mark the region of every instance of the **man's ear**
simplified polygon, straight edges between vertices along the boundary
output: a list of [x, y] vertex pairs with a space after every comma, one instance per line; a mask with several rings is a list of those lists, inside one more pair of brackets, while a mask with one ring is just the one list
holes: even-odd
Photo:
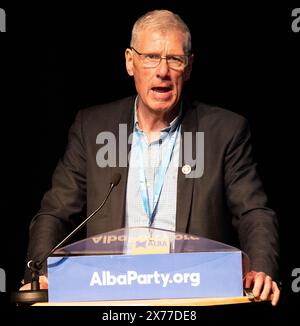
[[126, 66], [127, 71], [130, 76], [133, 76], [134, 75], [133, 70], [133, 54], [131, 49], [127, 48], [125, 52]]
[[185, 68], [184, 75], [184, 81], [190, 80], [189, 79], [192, 71], [192, 67], [194, 59], [194, 55], [193, 54], [189, 56], [189, 59], [187, 67]]

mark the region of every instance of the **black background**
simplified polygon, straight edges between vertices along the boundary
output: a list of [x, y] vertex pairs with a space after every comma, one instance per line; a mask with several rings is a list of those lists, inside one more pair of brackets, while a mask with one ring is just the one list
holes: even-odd
[[[39, 5], [14, 5], [0, 2], [0, 7], [5, 8], [7, 15], [7, 34], [2, 34], [0, 40], [1, 70], [0, 93], [2, 190], [1, 201], [1, 255], [0, 266], [7, 272], [7, 294], [18, 287], [23, 274], [28, 235], [28, 227], [30, 220], [37, 211], [43, 194], [50, 186], [52, 172], [66, 145], [67, 133], [76, 113], [80, 108], [117, 99], [134, 93], [133, 81], [127, 75], [124, 63], [124, 50], [129, 44], [131, 29], [136, 19], [145, 12], [157, 8], [168, 8], [179, 14], [191, 29], [195, 61], [191, 79], [187, 86], [193, 95], [204, 102], [215, 104], [244, 115], [250, 122], [253, 138], [254, 151], [258, 166], [271, 206], [278, 214], [280, 223], [282, 298], [279, 306], [274, 309], [251, 308], [251, 312], [261, 314], [267, 318], [285, 318], [293, 315], [297, 317], [296, 309], [300, 294], [291, 291], [292, 269], [300, 267], [298, 213], [298, 128], [300, 57], [300, 33], [294, 33], [291, 28], [292, 19], [290, 11], [298, 5], [260, 4], [242, 5], [210, 3], [210, 5], [189, 1], [131, 1], [119, 3], [106, 3], [102, 2], [92, 6], [71, 3], [65, 6], [55, 3]], [[241, 316], [250, 312], [241, 307], [233, 312]]]

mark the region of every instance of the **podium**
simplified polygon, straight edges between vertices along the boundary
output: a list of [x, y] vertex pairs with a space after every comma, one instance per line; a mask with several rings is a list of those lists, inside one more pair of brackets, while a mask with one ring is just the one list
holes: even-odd
[[240, 297], [216, 298], [197, 298], [175, 299], [169, 299], [147, 300], [125, 300], [103, 301], [80, 301], [58, 302], [36, 303], [32, 306], [161, 306], [175, 306], [211, 306], [226, 305], [239, 304], [250, 303], [256, 301], [250, 296], [245, 295]]
[[48, 305], [181, 305], [211, 305], [241, 303], [251, 302], [251, 296], [245, 296], [243, 292], [243, 276], [247, 271], [243, 270], [243, 262], [248, 260], [247, 256], [237, 248], [212, 240], [192, 235], [152, 228], [125, 228], [97, 235], [74, 243], [57, 250], [48, 260], [49, 301]]

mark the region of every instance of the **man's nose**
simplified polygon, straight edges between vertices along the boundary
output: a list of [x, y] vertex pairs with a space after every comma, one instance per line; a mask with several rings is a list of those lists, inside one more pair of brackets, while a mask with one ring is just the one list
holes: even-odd
[[163, 78], [167, 76], [169, 73], [169, 68], [170, 70], [167, 59], [166, 57], [161, 57], [160, 63], [159, 64], [157, 68], [157, 77]]

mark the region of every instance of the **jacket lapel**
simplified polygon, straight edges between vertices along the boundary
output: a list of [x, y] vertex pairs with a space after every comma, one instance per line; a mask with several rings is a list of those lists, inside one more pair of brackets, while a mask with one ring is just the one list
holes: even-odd
[[185, 132], [192, 133], [192, 157], [195, 158], [196, 156], [196, 144], [195, 137], [197, 129], [197, 117], [196, 110], [193, 110], [189, 102], [184, 102], [184, 114], [182, 119], [181, 132], [182, 141], [180, 147], [180, 157], [181, 167], [178, 168], [177, 191], [177, 197], [176, 220], [176, 231], [186, 233], [188, 232], [188, 225], [192, 201], [193, 194], [194, 178], [190, 178], [185, 175], [182, 171], [182, 167], [186, 165], [190, 166], [192, 169], [196, 167], [193, 165], [192, 158], [185, 154], [184, 146], [191, 146], [191, 144], [184, 144], [184, 138], [183, 136]]
[[[111, 177], [118, 172], [121, 176], [120, 184], [114, 188], [111, 194], [111, 217], [112, 229], [118, 229], [124, 227], [125, 221], [126, 199], [126, 194], [128, 171], [128, 154], [131, 149], [131, 144], [128, 144], [129, 137], [132, 133], [133, 129], [134, 111], [134, 96], [128, 100], [128, 102], [124, 103], [124, 107], [120, 122], [122, 125], [122, 127], [118, 126], [118, 129], [115, 134], [118, 136], [116, 140], [117, 158], [117, 166], [110, 168]], [[120, 156], [121, 157], [121, 164], [120, 161]]]

